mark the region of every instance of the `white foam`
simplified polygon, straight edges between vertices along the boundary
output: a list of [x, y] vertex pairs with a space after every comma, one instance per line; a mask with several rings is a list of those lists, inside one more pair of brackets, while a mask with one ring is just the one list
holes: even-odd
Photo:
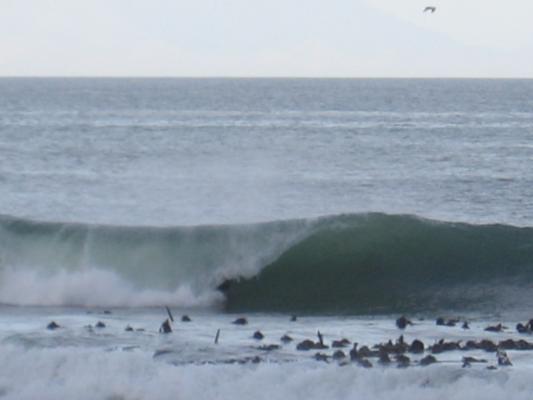
[[222, 295], [215, 291], [208, 291], [201, 293], [195, 293], [188, 285], [182, 285], [171, 291], [148, 289], [140, 289], [122, 279], [117, 273], [96, 268], [88, 268], [76, 271], [69, 271], [61, 270], [43, 273], [35, 269], [24, 269], [6, 268], [0, 272], [0, 303], [15, 305], [71, 306], [114, 307], [143, 307], [158, 306], [165, 304], [183, 307], [205, 307], [217, 305], [222, 299]]
[[104, 352], [100, 350], [63, 348], [20, 351], [17, 347], [2, 345], [0, 349], [2, 359], [10, 361], [4, 365], [0, 380], [0, 392], [4, 394], [3, 398], [21, 400], [70, 398], [75, 399], [195, 399], [303, 399], [386, 399], [393, 398], [398, 400], [435, 399], [466, 400], [511, 398], [517, 400], [531, 398], [533, 383], [530, 378], [531, 371], [526, 369], [515, 369], [492, 371], [476, 369], [466, 370], [453, 366], [432, 366], [425, 368], [415, 367], [404, 370], [393, 368], [376, 368], [368, 370], [352, 365], [346, 367], [308, 362], [282, 364], [236, 365], [198, 365], [176, 366], [154, 361], [149, 352]]

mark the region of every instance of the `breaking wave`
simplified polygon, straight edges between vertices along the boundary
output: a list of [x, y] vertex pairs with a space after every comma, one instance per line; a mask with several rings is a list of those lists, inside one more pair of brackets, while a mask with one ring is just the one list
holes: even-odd
[[[428, 220], [413, 216], [370, 213], [252, 224], [185, 227], [130, 227], [34, 221], [6, 216], [0, 217], [0, 302], [5, 304], [28, 305], [151, 306], [164, 303], [184, 307], [220, 306], [230, 311], [300, 312], [311, 313], [366, 313], [431, 310], [440, 308], [513, 307], [533, 296], [533, 228], [502, 225], [476, 225]], [[223, 282], [223, 294], [217, 288]]]
[[0, 303], [18, 305], [128, 306], [154, 306], [162, 303], [183, 307], [217, 305], [223, 297], [215, 288], [224, 279], [239, 276], [253, 276], [264, 266], [273, 261], [286, 249], [306, 235], [312, 223], [304, 220], [232, 226], [130, 227], [34, 221], [6, 216], [0, 216]]

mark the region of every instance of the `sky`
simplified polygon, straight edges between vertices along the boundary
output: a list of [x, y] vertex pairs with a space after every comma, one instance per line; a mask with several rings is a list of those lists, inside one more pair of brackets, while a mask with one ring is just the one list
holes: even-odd
[[[288, 0], [0, 0], [0, 76], [180, 76], [293, 77], [533, 77], [533, 1], [525, 0]], [[436, 6], [436, 13], [423, 12], [425, 6]]]

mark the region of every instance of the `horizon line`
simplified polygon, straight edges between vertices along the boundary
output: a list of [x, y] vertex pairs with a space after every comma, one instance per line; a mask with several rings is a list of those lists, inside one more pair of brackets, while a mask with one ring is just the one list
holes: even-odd
[[266, 75], [262, 76], [230, 75], [201, 75], [197, 76], [193, 75], [163, 75], [159, 76], [155, 75], [0, 75], [0, 79], [237, 79], [273, 79], [277, 79], [281, 80], [288, 79], [321, 79], [325, 80], [329, 79], [333, 80], [366, 79], [387, 80], [385, 79], [398, 80], [473, 80], [532, 80], [533, 76], [451, 76], [289, 76], [270, 76]]

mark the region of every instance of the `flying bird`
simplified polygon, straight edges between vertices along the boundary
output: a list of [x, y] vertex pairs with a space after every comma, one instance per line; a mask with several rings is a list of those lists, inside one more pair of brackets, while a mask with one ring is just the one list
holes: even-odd
[[436, 11], [436, 7], [432, 6], [427, 6], [423, 11], [424, 12], [426, 12], [431, 11], [429, 12], [434, 13]]

